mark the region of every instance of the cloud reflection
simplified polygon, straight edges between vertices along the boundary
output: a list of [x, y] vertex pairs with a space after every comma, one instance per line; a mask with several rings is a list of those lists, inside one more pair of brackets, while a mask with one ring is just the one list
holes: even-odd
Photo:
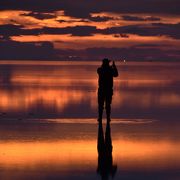
[[[61, 117], [72, 118], [76, 117], [81, 118], [89, 118], [96, 117], [97, 101], [96, 97], [97, 91], [97, 78], [96, 69], [97, 65], [93, 63], [89, 65], [75, 63], [70, 65], [64, 62], [55, 67], [52, 63], [48, 65], [18, 64], [17, 62], [13, 65], [8, 65], [2, 64], [0, 67], [1, 71], [0, 84], [0, 92], [1, 96], [0, 103], [0, 113], [6, 112], [6, 116], [2, 118], [18, 117], [29, 118], [33, 115], [34, 118], [57, 118]], [[113, 113], [114, 117], [129, 118], [130, 115], [134, 115], [134, 118], [141, 118], [142, 113], [149, 112], [145, 116], [149, 118], [166, 117], [169, 112], [168, 118], [171, 113], [178, 116], [178, 112], [177, 110], [180, 105], [179, 82], [179, 70], [178, 66], [163, 65], [163, 67], [159, 66], [139, 65], [141, 66], [126, 64], [128, 65], [119, 65], [120, 77], [115, 83], [113, 102]], [[158, 70], [158, 74], [154, 73]]]

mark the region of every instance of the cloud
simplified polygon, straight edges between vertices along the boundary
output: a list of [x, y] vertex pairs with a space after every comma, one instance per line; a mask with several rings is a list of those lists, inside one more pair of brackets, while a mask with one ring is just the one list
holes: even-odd
[[4, 25], [0, 25], [0, 36], [4, 37], [1, 39], [7, 39], [5, 40], [11, 39], [11, 36], [15, 36], [28, 35], [38, 35], [42, 33], [42, 29], [24, 29], [25, 27], [21, 25], [6, 24]]
[[158, 17], [149, 16], [151, 17], [149, 17], [143, 18], [147, 21], [160, 21], [162, 19]]
[[102, 35], [103, 34], [133, 34], [141, 36], [168, 36], [175, 39], [180, 39], [180, 23], [176, 24], [171, 24], [155, 23], [151, 23], [153, 24], [144, 25], [140, 24], [134, 25], [123, 26], [117, 27], [105, 28], [107, 29], [101, 30]]
[[151, 24], [155, 27], [154, 29], [155, 33], [159, 33], [163, 35], [166, 35], [175, 39], [180, 39], [180, 23], [174, 24], [157, 23], [156, 23]]
[[55, 15], [51, 13], [41, 13], [35, 12], [31, 12], [29, 13], [21, 14], [21, 16], [30, 16], [40, 20], [49, 19], [56, 18], [56, 15]]
[[70, 34], [73, 36], [90, 36], [97, 32], [98, 32], [95, 26], [76, 26], [72, 27], [58, 28], [53, 28], [48, 27], [32, 29], [25, 29], [24, 26], [20, 25], [16, 25], [9, 24], [5, 25], [0, 25], [0, 35], [3, 36], [9, 37], [12, 36], [29, 35], [49, 34]]
[[[99, 58], [105, 53], [111, 57], [118, 58], [121, 54], [130, 59], [145, 59], [145, 60], [157, 58], [162, 59], [175, 59], [179, 58], [178, 52], [174, 50], [163, 49], [158, 46], [146, 44], [147, 45], [132, 46], [133, 44], [144, 43], [163, 43], [160, 41], [165, 41], [175, 47], [174, 49], [178, 49], [180, 34], [180, 23], [177, 23], [180, 12], [180, 5], [179, 0], [138, 0], [114, 1], [106, 0], [102, 1], [94, 0], [65, 0], [9, 0], [1, 0], [0, 5], [1, 14], [0, 21], [0, 33], [1, 57], [7, 58], [34, 59], [38, 57], [42, 59], [47, 57], [43, 53], [42, 49], [48, 51], [44, 52], [49, 59], [57, 56], [62, 59], [70, 56], [80, 58]], [[56, 45], [56, 40], [64, 42], [57, 47], [65, 49], [55, 49], [52, 44]], [[31, 41], [42, 42], [38, 44], [30, 42], [26, 43], [15, 42], [11, 39], [21, 41]], [[65, 50], [70, 47], [76, 49], [85, 48], [82, 50]], [[84, 49], [90, 46], [92, 49]], [[28, 49], [34, 53], [29, 53]], [[50, 40], [52, 43], [45, 42]], [[78, 48], [74, 48], [79, 44]], [[102, 47], [110, 47], [106, 49]], [[37, 53], [36, 49], [40, 50]], [[50, 55], [46, 54], [49, 51]], [[9, 51], [13, 53], [8, 54]], [[21, 55], [21, 50], [23, 50]]]
[[123, 33], [119, 34], [114, 34], [114, 37], [117, 38], [129, 38], [129, 35], [125, 34], [121, 34]]
[[137, 47], [131, 46], [133, 47], [125, 48], [90, 48], [86, 49], [87, 53], [87, 55], [90, 57], [92, 54], [94, 57], [94, 59], [102, 59], [103, 57], [107, 57], [111, 59], [123, 60], [124, 59], [134, 61], [170, 61], [168, 60], [175, 61], [179, 61], [180, 55], [180, 51], [176, 50], [163, 50], [159, 48], [155, 47], [144, 48], [142, 47]]
[[73, 36], [90, 36], [97, 32], [97, 30], [95, 26], [76, 26], [72, 27], [58, 28], [50, 28], [46, 27], [41, 30], [43, 34], [71, 34]]
[[0, 59], [5, 60], [9, 60], [13, 59], [24, 60], [28, 59], [31, 60], [68, 60], [66, 59], [75, 60], [93, 60], [102, 59], [103, 57], [107, 57], [111, 59], [123, 60], [123, 59], [135, 61], [140, 61], [138, 60], [147, 61], [167, 61], [169, 60], [174, 61], [178, 61], [180, 57], [180, 53], [179, 49], [162, 49], [162, 45], [150, 44], [142, 44], [137, 46], [133, 46], [124, 48], [114, 48], [108, 47], [110, 48], [98, 47], [100, 48], [95, 47], [77, 50], [73, 49], [55, 49], [52, 43], [48, 42], [43, 42], [39, 43], [33, 42], [19, 42], [8, 40], [4, 40], [0, 42]]
[[89, 20], [96, 22], [105, 22], [111, 20], [113, 20], [113, 18], [109, 17], [105, 17], [95, 16], [91, 17], [93, 16], [89, 17]]
[[87, 0], [76, 0], [76, 3], [72, 0], [42, 0], [44, 1], [40, 0], [33, 1], [35, 0], [25, 0], [27, 1], [21, 0], [3, 0], [5, 1], [0, 1], [0, 10], [26, 10], [36, 12], [52, 12], [60, 10], [64, 10], [66, 15], [69, 15], [75, 17], [88, 18], [90, 13], [108, 12], [123, 13], [145, 13], [168, 14], [180, 14], [180, 5], [179, 0], [148, 0], [150, 1], [142, 0], [138, 0], [114, 1], [106, 0], [102, 1], [92, 0], [91, 1]]
[[167, 44], [161, 44], [163, 45], [155, 44], [138, 44], [140, 45], [136, 45], [132, 47], [141, 48], [153, 48], [151, 47], [155, 48], [166, 47], [170, 46]]
[[0, 55], [0, 59], [5, 60], [19, 60], [23, 59], [36, 60], [47, 60], [56, 59], [55, 51], [52, 43], [49, 42], [33, 43], [30, 42], [26, 43], [17, 42], [9, 40], [5, 40], [5, 41], [0, 42], [0, 50], [1, 48]]
[[30, 35], [49, 34], [70, 34], [73, 36], [91, 36], [98, 33], [101, 34], [109, 35], [111, 34], [116, 36], [117, 37], [121, 37], [126, 38], [131, 34], [133, 34], [141, 36], [167, 36], [176, 39], [180, 39], [180, 23], [176, 24], [151, 23], [153, 24], [143, 25], [132, 25], [124, 26], [114, 27], [103, 29], [97, 29], [96, 26], [77, 26], [60, 28], [48, 27], [33, 29], [24, 29], [24, 26], [20, 25], [10, 25], [12, 24], [4, 25], [0, 25], [0, 35], [9, 37], [10, 36]]
[[0, 35], [3, 36], [4, 39], [8, 38], [8, 40], [10, 36], [16, 36], [21, 35], [22, 32], [21, 29], [22, 28], [24, 27], [20, 25], [4, 24], [6, 25], [0, 25]]
[[143, 17], [138, 16], [128, 15], [124, 15], [122, 16], [121, 16], [123, 20], [130, 21], [160, 21], [161, 19], [157, 17], [149, 16], [148, 17], [144, 16], [146, 17], [142, 16]]

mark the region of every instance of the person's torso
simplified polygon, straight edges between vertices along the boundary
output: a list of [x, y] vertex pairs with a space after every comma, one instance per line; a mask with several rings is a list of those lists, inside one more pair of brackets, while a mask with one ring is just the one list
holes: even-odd
[[106, 89], [112, 89], [113, 87], [113, 75], [112, 68], [110, 67], [105, 67], [107, 68], [100, 67], [99, 69], [98, 67], [99, 81], [99, 88]]

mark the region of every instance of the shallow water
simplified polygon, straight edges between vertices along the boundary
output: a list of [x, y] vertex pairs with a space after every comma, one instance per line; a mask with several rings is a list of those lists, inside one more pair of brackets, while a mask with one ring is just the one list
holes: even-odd
[[[111, 159], [108, 155], [98, 160], [98, 125], [96, 120], [97, 114], [97, 78], [96, 69], [100, 64], [96, 62], [34, 62], [30, 61], [25, 63], [17, 61], [10, 62], [2, 61], [0, 64], [0, 137], [0, 179], [102, 179], [111, 179], [113, 173], [114, 179], [180, 179], [180, 137], [179, 133], [180, 105], [180, 63], [118, 63], [118, 68], [120, 75], [115, 81], [112, 109], [111, 136], [113, 149]], [[97, 174], [98, 163], [108, 160], [109, 157], [111, 162], [104, 170]], [[104, 120], [103, 128], [105, 133], [106, 124]]]

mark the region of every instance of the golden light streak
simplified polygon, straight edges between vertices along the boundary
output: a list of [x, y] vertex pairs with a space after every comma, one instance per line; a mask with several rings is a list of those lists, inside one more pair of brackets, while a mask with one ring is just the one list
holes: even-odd
[[[97, 90], [88, 92], [88, 98], [86, 90], [71, 90], [67, 88], [52, 88], [50, 84], [45, 87], [33, 88], [27, 87], [20, 90], [7, 91], [5, 90], [0, 90], [1, 97], [0, 102], [0, 107], [1, 111], [6, 112], [12, 111], [19, 112], [23, 111], [27, 112], [31, 111], [32, 107], [37, 106], [40, 101], [42, 106], [41, 108], [55, 108], [59, 112], [63, 112], [64, 109], [72, 104], [79, 104], [86, 100], [86, 101], [90, 102], [90, 106], [93, 110], [97, 110], [97, 100], [96, 96], [97, 94]], [[136, 92], [135, 96], [133, 92], [114, 91], [113, 102], [112, 106], [115, 108], [120, 108], [124, 106], [128, 103], [128, 106], [132, 107], [136, 107], [138, 101], [138, 107], [141, 108], [161, 107], [162, 106], [166, 107], [180, 106], [180, 97], [178, 94], [170, 93], [163, 93], [158, 96], [158, 98], [152, 94], [147, 92], [143, 94]], [[64, 82], [64, 86], [71, 87], [71, 83], [75, 83], [75, 82]], [[88, 82], [91, 86], [96, 87], [97, 81]], [[39, 83], [39, 87], [46, 83], [43, 81]], [[83, 86], [83, 81], [77, 81], [76, 83], [81, 82]], [[135, 88], [138, 84], [134, 84]], [[31, 84], [33, 81], [28, 82]], [[133, 81], [132, 79], [132, 83], [134, 83]]]
[[4, 95], [3, 91], [0, 91], [2, 94], [0, 102], [0, 107], [1, 111], [6, 111], [6, 113], [10, 109], [13, 111], [22, 111], [22, 110], [26, 112], [30, 110], [34, 105], [36, 106], [40, 101], [42, 105], [44, 106], [42, 107], [52, 107], [56, 108], [58, 112], [62, 112], [66, 106], [68, 106], [70, 102], [78, 104], [82, 101], [84, 97], [84, 93], [81, 93], [83, 92], [77, 90], [73, 90], [70, 92], [66, 90], [45, 90], [39, 89], [41, 90], [35, 89], [27, 88], [22, 91], [15, 91], [12, 93], [5, 93]]
[[[51, 164], [58, 165], [58, 167], [62, 167], [66, 168], [70, 166], [72, 168], [76, 168], [73, 166], [81, 166], [83, 162], [88, 162], [95, 166], [96, 166], [97, 162], [97, 140], [58, 140], [60, 141], [48, 142], [0, 142], [0, 151], [1, 167], [5, 166], [9, 168], [14, 168], [13, 165], [16, 165], [16, 167], [23, 168], [27, 166], [31, 168], [35, 167], [40, 164], [46, 164], [46, 161], [51, 167]], [[180, 161], [180, 143], [170, 141], [162, 140], [157, 141], [147, 140], [136, 141], [119, 139], [113, 141], [113, 153], [114, 161], [119, 163], [120, 167], [127, 167], [131, 168], [137, 166], [135, 167], [148, 168], [153, 169], [154, 168], [158, 169], [164, 166], [175, 166], [179, 165]]]
[[70, 34], [62, 35], [54, 35], [46, 34], [48, 35], [43, 35], [33, 36], [29, 35], [25, 36], [14, 36], [13, 35], [12, 40], [22, 42], [37, 42], [50, 41], [54, 43], [55, 47], [55, 48], [68, 49], [82, 49], [94, 47], [108, 47], [106, 48], [113, 47], [119, 48], [122, 47], [128, 47], [133, 45], [137, 45], [143, 43], [157, 44], [161, 45], [162, 43], [167, 44], [171, 46], [176, 46], [180, 45], [180, 41], [164, 36], [147, 36], [129, 35], [129, 38], [124, 38], [120, 37], [118, 38], [113, 35], [108, 35], [96, 34], [92, 36], [81, 36], [83, 37], [75, 36], [71, 36]]

